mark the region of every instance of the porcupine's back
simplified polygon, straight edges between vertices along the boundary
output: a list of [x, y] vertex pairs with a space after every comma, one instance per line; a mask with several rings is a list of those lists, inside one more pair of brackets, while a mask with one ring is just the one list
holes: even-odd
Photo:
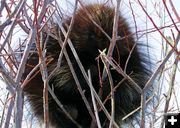
[[[100, 62], [100, 70], [98, 70], [97, 58], [99, 54], [99, 50], [108, 49], [110, 41], [107, 37], [91, 20], [87, 14], [86, 11], [90, 14], [91, 18], [107, 33], [109, 37], [112, 37], [113, 22], [114, 16], [114, 8], [101, 4], [92, 4], [79, 9], [75, 15], [74, 24], [71, 32], [69, 36], [83, 65], [86, 70], [90, 69], [92, 77], [92, 82], [95, 89], [102, 99], [102, 102], [106, 100], [110, 93], [110, 87], [109, 82], [107, 77], [100, 86], [99, 73], [102, 74], [103, 66], [101, 59]], [[126, 72], [142, 89], [150, 74], [146, 67], [147, 62], [146, 58], [146, 54], [139, 51], [138, 46], [136, 46], [132, 49], [136, 42], [135, 41], [125, 19], [121, 16], [119, 16], [118, 27], [118, 35], [120, 38], [116, 43], [113, 54], [113, 60], [124, 70], [126, 63], [127, 64]], [[64, 107], [70, 114], [75, 121], [84, 128], [90, 127], [91, 123], [91, 117], [77, 88], [77, 87], [65, 58], [63, 58], [62, 63], [59, 69], [54, 73], [52, 77], [49, 81], [49, 85], [53, 88], [58, 100], [62, 103]], [[119, 85], [119, 83], [124, 77], [115, 70], [110, 67], [110, 71], [113, 79], [114, 86], [117, 86], [114, 92], [115, 94], [115, 120], [119, 125], [122, 117], [132, 111], [140, 105], [140, 95], [134, 87], [134, 85], [126, 79]], [[43, 82], [40, 73], [39, 73], [32, 78], [24, 90], [27, 97], [31, 105], [32, 109], [34, 113], [39, 119], [43, 120], [43, 100], [42, 96], [43, 90]], [[52, 126], [66, 128], [73, 128], [77, 127], [64, 113], [56, 103], [49, 93], [49, 118]], [[49, 74], [56, 66], [60, 51], [59, 43], [56, 39], [51, 36], [50, 35], [46, 46], [47, 50], [47, 55], [50, 61], [47, 65]], [[86, 83], [69, 47], [67, 46], [67, 51], [71, 61], [75, 70], [81, 86], [90, 104], [92, 104], [89, 87]], [[38, 63], [38, 57], [36, 53], [34, 53], [29, 56], [26, 69], [25, 74], [28, 74], [31, 69]], [[109, 122], [105, 115], [103, 113], [101, 109], [99, 114], [102, 125], [105, 124], [104, 127], [107, 127]], [[110, 114], [111, 108], [111, 102], [110, 98], [105, 102], [105, 106]], [[70, 25], [71, 18], [67, 18], [62, 25], [67, 29], [67, 25]], [[127, 60], [131, 51], [132, 51], [129, 60]], [[62, 40], [64, 37], [62, 34]]]

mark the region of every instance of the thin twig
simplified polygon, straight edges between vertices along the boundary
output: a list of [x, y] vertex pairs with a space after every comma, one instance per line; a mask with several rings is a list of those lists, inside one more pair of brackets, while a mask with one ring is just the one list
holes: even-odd
[[109, 128], [111, 128], [113, 125], [115, 113], [115, 106], [114, 91], [114, 84], [111, 73], [109, 68], [109, 64], [106, 59], [105, 57], [106, 55], [105, 56], [105, 52], [106, 51], [102, 52], [101, 51], [100, 56], [106, 70], [110, 85], [111, 90], [110, 95], [111, 93], [111, 118], [109, 126]]
[[[112, 39], [109, 41], [111, 41], [110, 46], [109, 46], [107, 55], [108, 57], [112, 57], [113, 51], [116, 44], [117, 37], [118, 33], [118, 29], [119, 15], [119, 9], [121, 1], [122, 0], [117, 0], [116, 7], [115, 8], [114, 19], [113, 24]], [[107, 73], [105, 71], [105, 67], [103, 70], [102, 79], [105, 80], [106, 79]], [[107, 65], [108, 67], [110, 66], [108, 65]]]
[[101, 123], [100, 121], [98, 112], [96, 103], [93, 91], [92, 86], [93, 88], [92, 83], [92, 82], [90, 70], [88, 70], [89, 81], [91, 85], [90, 88], [91, 96], [94, 109], [94, 111], [95, 115], [98, 128], [102, 128]]
[[9, 19], [13, 16], [14, 13], [15, 17], [14, 19], [16, 19], [14, 21], [13, 21], [8, 33], [0, 48], [0, 53], [2, 51], [9, 38], [13, 31], [15, 24], [16, 26], [16, 21], [17, 20], [19, 16], [21, 11], [22, 11], [22, 7], [23, 8], [26, 1], [27, 0], [21, 0], [17, 6], [16, 5], [15, 11], [10, 15], [13, 15], [9, 17]]
[[150, 20], [153, 25], [163, 38], [168, 44], [168, 46], [169, 44], [171, 48], [174, 49], [174, 50], [178, 55], [179, 53], [174, 47], [167, 39], [163, 33], [158, 29], [158, 26], [157, 26], [152, 18], [145, 9], [144, 7], [140, 1], [141, 0], [138, 0], [138, 2], [140, 6]]
[[[173, 88], [174, 90], [174, 87], [175, 83], [174, 85], [176, 73], [178, 65], [177, 67], [179, 59], [179, 56], [177, 56], [174, 63], [173, 67], [171, 80], [169, 86], [168, 92], [166, 98], [166, 99], [164, 110], [163, 114], [164, 112], [164, 114], [168, 112], [169, 104], [171, 99]], [[165, 120], [163, 117], [161, 124], [161, 128], [163, 128], [165, 123], [164, 124]]]

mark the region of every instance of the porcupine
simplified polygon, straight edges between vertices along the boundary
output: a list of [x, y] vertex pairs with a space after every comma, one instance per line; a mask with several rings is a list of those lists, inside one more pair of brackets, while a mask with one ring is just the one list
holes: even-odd
[[[90, 69], [92, 80], [92, 84], [98, 94], [99, 93], [102, 102], [106, 101], [104, 105], [110, 114], [111, 110], [111, 98], [107, 99], [111, 91], [108, 76], [103, 80], [99, 77], [103, 73], [104, 65], [101, 60], [97, 61], [100, 51], [106, 50], [106, 54], [111, 41], [92, 21], [96, 22], [107, 34], [110, 37], [112, 37], [114, 18], [114, 8], [103, 4], [90, 4], [77, 10], [74, 17], [74, 24], [70, 33], [69, 37], [76, 51], [85, 70]], [[120, 14], [118, 18], [118, 24], [117, 37], [121, 37], [116, 42], [112, 56], [113, 62], [120, 66], [122, 70], [126, 70], [126, 74], [130, 76], [134, 82], [138, 84], [140, 88], [143, 88], [150, 75], [151, 74], [147, 65], [149, 64], [146, 53], [140, 51], [141, 44], [135, 41], [135, 40], [127, 22]], [[76, 122], [83, 128], [87, 128], [91, 126], [92, 119], [82, 98], [79, 92], [65, 57], [62, 58], [61, 65], [53, 74], [49, 81], [50, 88], [53, 88], [54, 92], [58, 99]], [[113, 84], [116, 89], [114, 89], [115, 110], [115, 120], [118, 125], [121, 125], [121, 120], [124, 116], [140, 106], [141, 94], [135, 89], [135, 85], [131, 82], [110, 66], [109, 69], [113, 80]], [[30, 80], [24, 89], [24, 92], [32, 108], [33, 112], [39, 119], [43, 120], [43, 83], [41, 74], [39, 72]], [[52, 126], [58, 128], [76, 128], [77, 126], [73, 121], [69, 119], [63, 111], [57, 104], [49, 93], [49, 119]], [[57, 64], [61, 48], [57, 39], [50, 35], [48, 38], [46, 45], [46, 52], [48, 57], [53, 60], [47, 64], [48, 73], [50, 74]], [[84, 78], [76, 61], [67, 43], [66, 49], [69, 56], [78, 79], [92, 110], [93, 110], [91, 97], [90, 93], [90, 89]], [[38, 63], [38, 57], [37, 53], [32, 53], [28, 59], [25, 74], [28, 74]], [[109, 121], [103, 111], [100, 108], [98, 112], [101, 124], [105, 128], [109, 126]], [[71, 17], [65, 19], [61, 25], [68, 30], [67, 26], [69, 25], [72, 18]], [[66, 38], [61, 34], [61, 38], [64, 39]], [[144, 48], [149, 46], [143, 45]], [[62, 31], [59, 28], [60, 34]], [[45, 35], [49, 35], [46, 32]]]

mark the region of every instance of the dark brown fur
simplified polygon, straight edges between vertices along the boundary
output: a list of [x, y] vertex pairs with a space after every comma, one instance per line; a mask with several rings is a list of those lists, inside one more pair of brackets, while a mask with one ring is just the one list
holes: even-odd
[[[81, 7], [75, 15], [74, 25], [71, 32], [69, 37], [71, 40], [85, 69], [86, 70], [90, 69], [92, 74], [92, 82], [95, 89], [98, 93], [100, 91], [98, 67], [96, 58], [100, 55], [98, 50], [108, 49], [110, 42], [106, 36], [96, 27], [88, 17], [85, 11]], [[55, 72], [49, 82], [49, 86], [53, 86], [55, 94], [73, 118], [84, 128], [89, 128], [92, 120], [82, 99], [81, 95], [80, 95], [65, 58], [63, 58], [62, 64], [60, 68]], [[120, 126], [122, 117], [137, 108], [140, 104], [140, 95], [129, 81], [125, 80], [115, 91], [115, 120]], [[118, 36], [122, 37], [122, 40], [117, 41], [116, 46], [113, 53], [113, 58], [119, 65], [123, 69], [124, 69], [127, 59], [131, 50], [135, 43], [134, 39], [126, 22], [123, 17], [119, 16], [118, 27]], [[138, 48], [139, 43], [134, 49], [128, 63], [126, 72], [141, 88], [143, 88], [145, 83], [147, 80], [150, 73], [147, 69], [145, 64], [148, 64], [146, 58], [146, 54], [140, 52]], [[31, 105], [33, 111], [35, 115], [39, 118], [43, 120], [43, 100], [42, 96], [43, 90], [43, 81], [39, 72], [28, 84], [25, 88], [24, 91]], [[112, 32], [114, 13], [114, 9], [108, 6], [95, 4], [96, 5], [91, 5], [85, 6], [95, 22], [101, 26], [107, 34], [111, 37], [112, 36]], [[76, 128], [77, 126], [70, 120], [66, 116], [53, 99], [49, 93], [49, 109], [50, 121], [52, 125], [58, 128]], [[48, 40], [46, 48], [48, 57], [54, 59], [48, 66], [48, 71], [49, 73], [55, 68], [59, 54], [61, 49], [57, 40], [50, 36]], [[67, 48], [68, 52], [81, 85], [82, 89], [85, 90], [85, 94], [90, 104], [92, 104], [89, 87], [85, 81], [79, 68], [68, 46]], [[28, 74], [31, 69], [38, 63], [38, 57], [35, 53], [30, 55], [27, 64], [31, 65], [32, 67], [27, 66], [26, 69], [25, 74]], [[110, 93], [110, 86], [107, 77], [107, 79], [103, 81], [102, 90], [102, 101], [104, 101]], [[123, 78], [123, 76], [116, 72], [116, 71], [112, 69], [110, 70], [113, 80], [115, 87]], [[99, 114], [101, 121], [101, 125], [105, 124], [104, 128], [108, 127], [108, 120], [102, 111], [100, 111]], [[105, 104], [105, 106], [110, 113], [111, 107], [111, 103], [110, 98]], [[63, 24], [69, 24], [71, 19], [72, 18], [67, 18]], [[103, 65], [100, 61], [100, 69], [102, 74]], [[63, 35], [61, 39], [64, 39]]]

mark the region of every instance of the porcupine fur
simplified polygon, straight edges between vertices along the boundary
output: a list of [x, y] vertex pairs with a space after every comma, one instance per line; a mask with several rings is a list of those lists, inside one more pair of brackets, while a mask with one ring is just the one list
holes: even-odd
[[[90, 69], [92, 77], [92, 84], [97, 92], [98, 94], [101, 89], [101, 100], [104, 101], [110, 93], [110, 85], [107, 77], [106, 79], [102, 81], [102, 85], [100, 85], [99, 73], [102, 73], [104, 67], [101, 60], [99, 64], [100, 68], [98, 71], [97, 57], [99, 56], [99, 50], [102, 51], [107, 48], [106, 54], [109, 46], [110, 41], [102, 31], [96, 26], [93, 23], [89, 18], [84, 8], [79, 8], [75, 14], [74, 23], [69, 36], [78, 55], [82, 64], [86, 71]], [[126, 72], [142, 89], [151, 73], [150, 72], [147, 65], [149, 64], [146, 53], [142, 53], [139, 48], [142, 45], [136, 42], [126, 20], [120, 15], [118, 21], [118, 36], [122, 38], [117, 41], [112, 56], [114, 61], [124, 70], [129, 55], [134, 45], [136, 44], [131, 54], [127, 64]], [[50, 87], [53, 87], [55, 93], [59, 101], [63, 104], [64, 108], [68, 111], [74, 120], [83, 128], [90, 128], [92, 120], [79, 92], [66, 60], [64, 56], [60, 68], [58, 68], [50, 79], [49, 82]], [[133, 84], [126, 79], [119, 85], [118, 84], [124, 77], [115, 70], [110, 67], [110, 71], [113, 79], [114, 86], [119, 86], [114, 90], [115, 102], [115, 120], [118, 125], [121, 125], [121, 120], [124, 116], [140, 106], [141, 94], [137, 92]], [[33, 112], [39, 119], [43, 120], [43, 83], [41, 74], [39, 72], [30, 80], [24, 89], [25, 94], [31, 106]], [[114, 8], [101, 4], [91, 4], [85, 6], [86, 9], [96, 23], [112, 38], [113, 21], [114, 17]], [[56, 128], [75, 128], [77, 127], [64, 113], [49, 93], [49, 119], [52, 126]], [[46, 51], [48, 58], [54, 59], [47, 65], [49, 75], [56, 66], [61, 49], [58, 40], [49, 35], [46, 47]], [[92, 106], [92, 103], [89, 86], [88, 86], [68, 45], [67, 44], [66, 49], [74, 68], [81, 86], [88, 101]], [[38, 63], [38, 57], [37, 53], [32, 53], [28, 59], [25, 74], [28, 74]], [[104, 128], [108, 127], [109, 121], [102, 110], [99, 111], [99, 117]], [[104, 104], [109, 113], [111, 112], [111, 101], [110, 98]], [[67, 29], [67, 25], [70, 25], [71, 18], [66, 18], [62, 24], [63, 27]], [[66, 38], [61, 33], [61, 39]], [[61, 32], [61, 29], [57, 29]], [[46, 37], [47, 33], [45, 33]]]

